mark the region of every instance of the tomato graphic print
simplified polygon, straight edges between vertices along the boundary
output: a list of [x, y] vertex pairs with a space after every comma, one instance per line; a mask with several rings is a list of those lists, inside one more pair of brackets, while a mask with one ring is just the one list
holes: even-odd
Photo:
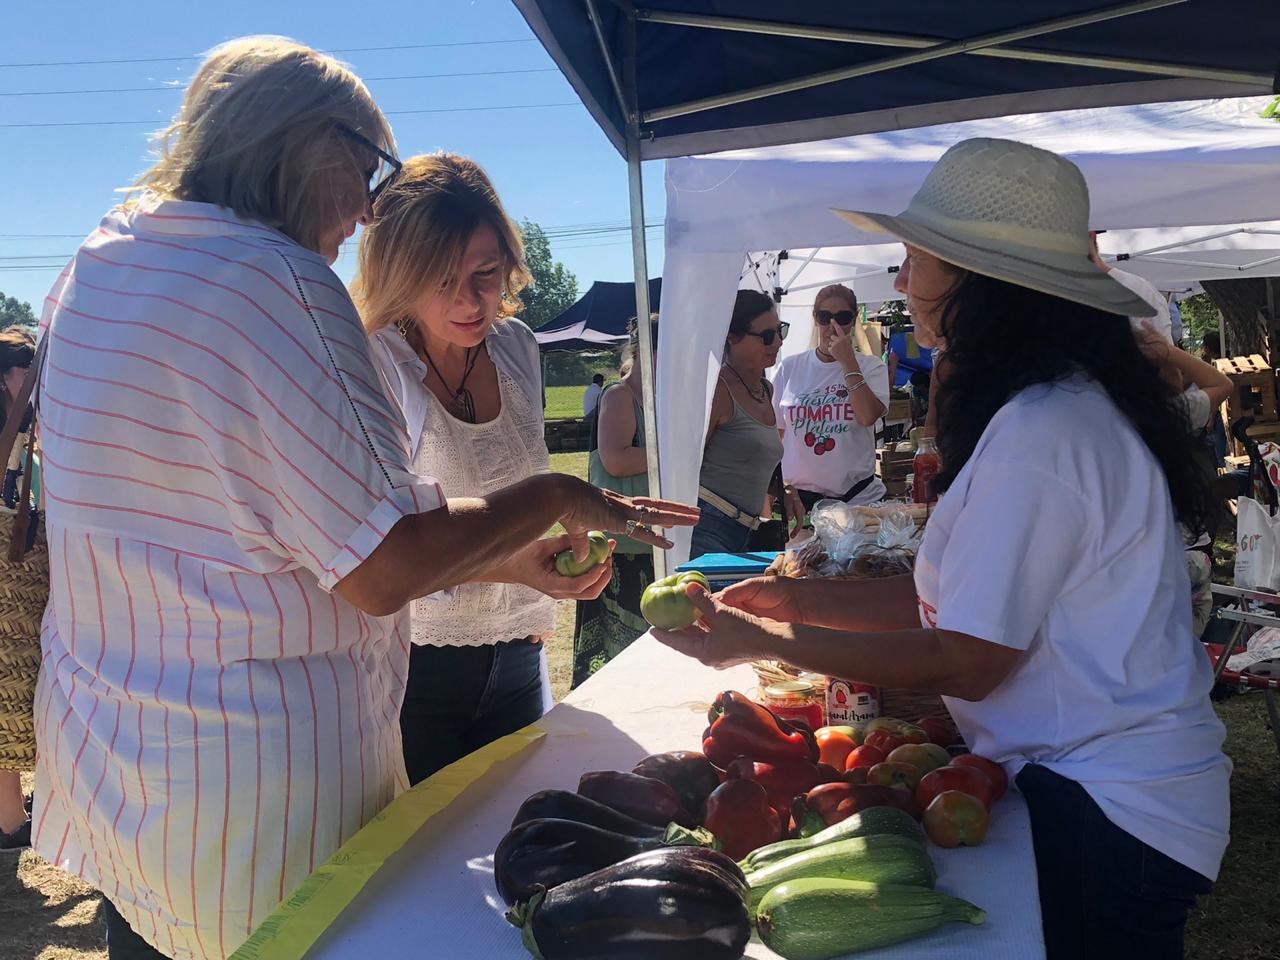
[[810, 431], [805, 434], [804, 441], [807, 446], [812, 447], [815, 445], [816, 437], [814, 433]]

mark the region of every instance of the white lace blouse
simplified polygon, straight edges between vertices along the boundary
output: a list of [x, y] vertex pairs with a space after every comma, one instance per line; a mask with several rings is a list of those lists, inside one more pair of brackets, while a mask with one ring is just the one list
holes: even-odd
[[[424, 384], [427, 368], [394, 325], [380, 330], [372, 337], [372, 352], [391, 399], [398, 403], [407, 423], [417, 474], [436, 478], [447, 497], [480, 496], [551, 468], [543, 430], [539, 353], [533, 334], [520, 320], [497, 322], [485, 342], [498, 373], [501, 401], [500, 415], [488, 423], [468, 424], [451, 415]], [[470, 583], [413, 601], [411, 611], [413, 643], [440, 645], [484, 645], [551, 631], [555, 625], [555, 601], [534, 589], [516, 584]]]

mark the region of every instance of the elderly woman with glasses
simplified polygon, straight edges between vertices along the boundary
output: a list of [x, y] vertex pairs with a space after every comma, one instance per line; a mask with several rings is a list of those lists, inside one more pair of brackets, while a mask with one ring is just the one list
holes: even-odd
[[834, 283], [820, 290], [813, 307], [814, 349], [783, 359], [773, 378], [775, 411], [783, 440], [783, 472], [807, 510], [821, 499], [837, 499], [858, 505], [882, 500], [886, 489], [875, 473], [875, 423], [886, 413], [890, 386], [887, 366], [881, 359], [855, 349], [857, 302], [853, 289]]
[[537, 538], [560, 520], [584, 557], [588, 529], [622, 531], [663, 546], [647, 524], [691, 523], [694, 510], [633, 501], [564, 476], [539, 473], [502, 488], [449, 499], [436, 480], [416, 474], [402, 411], [383, 391], [357, 311], [331, 267], [343, 242], [371, 216], [371, 186], [393, 149], [390, 128], [360, 79], [334, 59], [285, 39], [257, 37], [233, 41], [215, 50], [196, 73], [156, 160], [127, 202], [108, 213], [52, 288], [43, 323], [48, 346], [40, 398], [51, 579], [37, 692], [36, 851], [104, 891], [109, 957], [224, 960], [308, 875], [408, 785], [396, 715], [404, 698], [411, 632], [408, 602], [471, 580], [545, 583], [549, 561]]
[[[692, 533], [691, 558], [713, 552], [738, 552], [748, 549], [764, 515], [771, 513], [770, 485], [783, 453], [773, 402], [773, 389], [764, 372], [775, 363], [790, 326], [780, 320], [772, 299], [759, 291], [741, 290], [737, 294], [726, 338], [722, 364], [715, 386], [699, 482], [700, 521]], [[799, 517], [803, 512], [792, 494], [787, 513]]]

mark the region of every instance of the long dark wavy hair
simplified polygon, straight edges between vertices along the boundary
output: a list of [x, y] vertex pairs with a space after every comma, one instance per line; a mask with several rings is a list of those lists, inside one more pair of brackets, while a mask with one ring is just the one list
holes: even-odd
[[1032, 385], [1055, 382], [1083, 373], [1101, 385], [1119, 410], [1131, 423], [1164, 472], [1177, 518], [1194, 533], [1205, 530], [1213, 510], [1211, 485], [1195, 458], [1194, 439], [1174, 391], [1140, 349], [1126, 318], [987, 276], [966, 271], [945, 298], [940, 324], [946, 347], [938, 377], [938, 442], [943, 468], [934, 481], [937, 492], [946, 490], [965, 466], [995, 413], [1021, 390]]

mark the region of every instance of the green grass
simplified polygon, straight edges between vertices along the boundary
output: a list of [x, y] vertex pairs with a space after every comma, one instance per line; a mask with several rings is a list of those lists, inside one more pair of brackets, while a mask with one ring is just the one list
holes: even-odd
[[[557, 703], [568, 693], [572, 675], [573, 634], [575, 629], [576, 607], [574, 601], [560, 601], [557, 605], [556, 627], [554, 633], [546, 642], [547, 663], [553, 698]], [[586, 480], [588, 453], [557, 453], [550, 456], [552, 470]], [[551, 533], [559, 533], [564, 531], [558, 523]]]
[[582, 416], [582, 402], [586, 387], [582, 386], [554, 386], [546, 388], [547, 405], [544, 411], [544, 418], [548, 420]]

